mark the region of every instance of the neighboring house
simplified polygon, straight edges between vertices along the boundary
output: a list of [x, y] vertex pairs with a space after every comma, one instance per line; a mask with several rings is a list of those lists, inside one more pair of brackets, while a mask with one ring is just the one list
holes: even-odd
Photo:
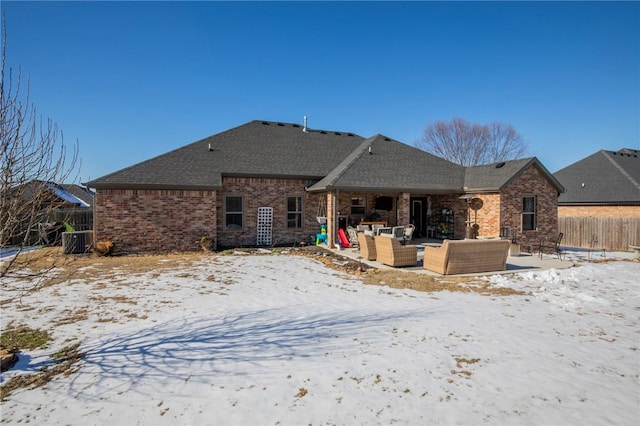
[[560, 230], [567, 235], [567, 244], [579, 247], [588, 247], [593, 244], [594, 236], [596, 241], [595, 245], [612, 250], [627, 250], [629, 245], [640, 245], [640, 151], [627, 148], [618, 151], [601, 150], [554, 173], [554, 175], [567, 190], [558, 198], [558, 213], [561, 224]]
[[76, 231], [93, 230], [93, 213], [94, 193], [87, 188], [76, 184], [50, 184], [50, 190], [63, 202], [52, 211], [49, 220], [54, 221], [61, 221], [69, 223]]
[[505, 227], [522, 244], [536, 244], [541, 240], [555, 240], [557, 235], [557, 196], [564, 189], [535, 157], [496, 164], [466, 168], [381, 135], [365, 139], [353, 133], [310, 129], [303, 125], [264, 121], [252, 121], [92, 181], [86, 186], [96, 189], [94, 225], [96, 241], [112, 240], [121, 251], [195, 250], [202, 236], [213, 238], [219, 247], [294, 244], [313, 241], [320, 228], [317, 217], [327, 217], [328, 244], [335, 245], [337, 228], [358, 224], [361, 220], [386, 222], [390, 226], [415, 223], [417, 235], [442, 238], [464, 238], [469, 204], [462, 196], [472, 194], [474, 207], [483, 206], [470, 215], [472, 223], [477, 222], [480, 235], [498, 237]]
[[33, 180], [24, 184], [13, 187], [8, 193], [9, 197], [18, 201], [15, 208], [10, 208], [8, 213], [14, 218], [6, 218], [6, 220], [13, 220], [13, 224], [9, 226], [10, 235], [8, 244], [21, 244], [25, 236], [29, 232], [28, 243], [36, 243], [42, 238], [41, 231], [37, 227], [47, 223], [67, 223], [76, 230], [88, 230], [93, 228], [93, 192], [86, 188], [73, 184], [59, 184], [52, 182]]

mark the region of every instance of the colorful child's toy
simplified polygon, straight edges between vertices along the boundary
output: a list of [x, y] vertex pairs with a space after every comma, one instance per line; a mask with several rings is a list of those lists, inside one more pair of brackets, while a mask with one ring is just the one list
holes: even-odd
[[327, 242], [327, 228], [326, 224], [322, 224], [321, 227], [321, 232], [317, 234], [316, 235], [316, 245], [318, 245], [322, 243], [326, 244]]

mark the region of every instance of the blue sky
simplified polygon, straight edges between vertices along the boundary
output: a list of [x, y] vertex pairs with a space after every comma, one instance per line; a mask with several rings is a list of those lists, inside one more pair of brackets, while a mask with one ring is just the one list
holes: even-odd
[[530, 155], [537, 156], [552, 173], [601, 149], [615, 150], [625, 147], [640, 149], [640, 2], [129, 2], [1, 2], [7, 28], [7, 66], [22, 68], [23, 77], [29, 74], [31, 99], [41, 115], [57, 122], [69, 144], [78, 139], [82, 162], [81, 181], [93, 179], [254, 119], [301, 123], [306, 114], [311, 128], [354, 132], [365, 137], [380, 133], [412, 145], [430, 122], [460, 117], [479, 124], [495, 121], [513, 125], [529, 144]]

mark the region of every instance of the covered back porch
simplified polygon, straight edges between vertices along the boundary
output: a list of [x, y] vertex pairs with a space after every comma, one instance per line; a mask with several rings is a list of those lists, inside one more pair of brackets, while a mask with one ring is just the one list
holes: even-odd
[[[497, 237], [500, 233], [500, 221], [498, 216], [493, 220], [486, 220], [486, 212], [479, 212], [486, 203], [480, 198], [465, 198], [463, 193], [421, 193], [399, 192], [388, 193], [378, 192], [336, 191], [322, 194], [318, 211], [319, 222], [326, 217], [327, 245], [330, 249], [336, 247], [338, 230], [361, 225], [380, 225], [388, 227], [415, 225], [414, 238], [439, 240], [446, 239], [462, 239], [469, 236], [467, 228], [475, 225], [480, 235]], [[499, 197], [495, 201], [499, 203]]]

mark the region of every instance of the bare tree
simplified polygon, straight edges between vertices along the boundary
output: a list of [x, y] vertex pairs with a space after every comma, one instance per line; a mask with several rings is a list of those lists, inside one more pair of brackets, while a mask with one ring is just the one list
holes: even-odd
[[421, 139], [414, 145], [418, 148], [463, 166], [472, 166], [520, 158], [525, 155], [528, 150], [527, 144], [519, 133], [510, 125], [494, 122], [486, 125], [476, 124], [460, 118], [454, 118], [451, 122], [437, 121], [427, 126]]
[[[74, 144], [69, 151], [64, 142], [63, 134], [52, 120], [39, 117], [34, 104], [30, 101], [28, 79], [25, 91], [21, 86], [22, 82], [20, 68], [15, 76], [11, 68], [6, 69], [6, 22], [3, 14], [3, 23], [0, 77], [0, 159], [0, 250], [11, 246], [18, 255], [32, 242], [39, 224], [46, 220], [52, 210], [56, 208], [59, 199], [52, 193], [52, 183], [63, 183], [71, 177], [75, 180], [77, 176], [78, 144]], [[0, 277], [6, 276], [13, 268], [17, 255], [0, 263]]]

